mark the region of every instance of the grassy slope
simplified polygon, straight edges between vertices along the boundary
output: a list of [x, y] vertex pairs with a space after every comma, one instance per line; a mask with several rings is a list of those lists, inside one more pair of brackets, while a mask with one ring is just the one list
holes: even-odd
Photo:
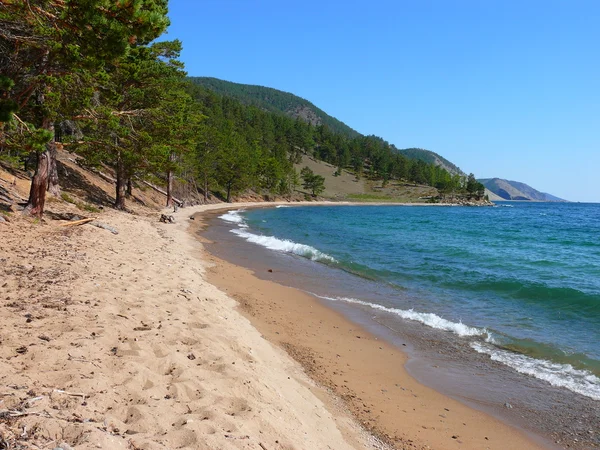
[[[420, 197], [428, 197], [437, 194], [437, 190], [428, 186], [421, 186], [394, 181], [389, 183], [385, 188], [381, 188], [381, 181], [372, 181], [364, 179], [357, 180], [354, 174], [345, 170], [341, 175], [336, 177], [332, 174], [337, 170], [333, 165], [317, 160], [305, 155], [301, 163], [295, 167], [298, 172], [306, 165], [316, 174], [325, 177], [325, 190], [321, 196], [337, 200], [361, 201], [368, 202], [424, 202]], [[297, 189], [302, 190], [301, 186]]]

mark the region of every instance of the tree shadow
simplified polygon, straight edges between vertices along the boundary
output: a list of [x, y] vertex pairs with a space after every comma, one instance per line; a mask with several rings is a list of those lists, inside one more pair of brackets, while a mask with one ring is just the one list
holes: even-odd
[[11, 195], [10, 192], [1, 186], [0, 187], [0, 210], [7, 211], [11, 211], [11, 204], [13, 203], [11, 199]]
[[83, 214], [64, 212], [59, 213], [48, 210], [45, 210], [44, 213], [45, 216], [53, 220], [60, 220], [71, 221], [78, 220], [88, 217]]
[[30, 180], [33, 175], [33, 171], [28, 171], [20, 169], [16, 167], [14, 167], [10, 164], [2, 163], [2, 161], [0, 161], [0, 166], [3, 170], [17, 178], [25, 180]]
[[82, 174], [59, 161], [57, 161], [57, 168], [60, 175], [60, 181], [61, 187], [78, 195], [90, 203], [109, 206], [114, 203], [114, 199], [103, 190], [86, 179]]

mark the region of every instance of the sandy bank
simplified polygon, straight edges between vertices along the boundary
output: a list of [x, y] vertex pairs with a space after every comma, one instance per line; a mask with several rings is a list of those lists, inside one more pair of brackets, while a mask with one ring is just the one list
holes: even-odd
[[200, 243], [187, 232], [189, 214], [201, 208], [179, 210], [175, 224], [158, 224], [156, 213], [146, 218], [110, 211], [102, 214], [102, 221], [120, 230], [118, 236], [92, 226], [59, 227], [55, 220], [39, 226], [25, 221], [0, 224], [0, 446], [5, 443], [13, 448], [52, 448], [63, 442], [77, 449], [177, 449], [331, 449], [372, 448], [375, 443], [284, 351], [270, 343], [236, 310], [236, 302], [205, 281], [205, 264], [201, 259]]

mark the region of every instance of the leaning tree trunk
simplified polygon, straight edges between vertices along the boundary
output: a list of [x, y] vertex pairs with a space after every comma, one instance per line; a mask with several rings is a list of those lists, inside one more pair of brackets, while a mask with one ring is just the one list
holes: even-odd
[[[46, 145], [45, 151], [36, 155], [36, 169], [31, 184], [29, 198], [26, 206], [24, 212], [28, 213], [33, 216], [40, 217], [43, 215], [45, 200], [45, 191], [49, 190], [52, 168], [56, 169], [56, 144], [54, 140], [54, 122], [45, 119], [42, 127], [52, 132], [53, 137]], [[58, 188], [57, 174], [52, 186]]]
[[37, 217], [41, 218], [44, 210], [45, 196], [47, 188], [50, 165], [50, 160], [49, 149], [40, 154], [37, 154], [37, 159], [36, 170], [32, 180], [28, 202], [25, 208], [24, 212]]
[[117, 160], [116, 175], [116, 196], [115, 200], [114, 207], [119, 210], [126, 210], [125, 203], [126, 192], [127, 182], [127, 178], [125, 172], [125, 167], [120, 155], [119, 155]]

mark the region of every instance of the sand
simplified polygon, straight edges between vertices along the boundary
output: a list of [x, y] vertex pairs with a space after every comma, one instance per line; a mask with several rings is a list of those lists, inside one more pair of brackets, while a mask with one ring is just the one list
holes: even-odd
[[102, 214], [102, 221], [118, 229], [119, 235], [88, 225], [61, 227], [52, 219], [41, 225], [19, 220], [0, 224], [0, 437], [14, 448], [52, 448], [63, 442], [77, 449], [177, 449], [331, 449], [372, 448], [373, 442], [346, 413], [320, 401], [312, 391], [319, 390], [297, 363], [268, 341], [236, 310], [236, 302], [206, 282], [199, 244], [187, 232], [189, 210], [181, 210], [174, 224], [159, 224], [156, 213], [148, 218], [110, 211]]
[[[38, 224], [20, 218], [0, 225], [0, 445], [11, 448], [53, 448], [64, 442], [75, 449], [325, 449], [384, 448], [361, 426], [387, 436], [401, 448], [535, 448], [535, 444], [523, 434], [486, 415], [466, 407], [414, 382], [403, 370], [404, 356], [301, 293], [272, 283], [265, 285], [244, 269], [211, 260], [189, 229], [191, 213], [224, 207], [222, 205], [181, 209], [174, 224], [158, 223], [158, 214], [134, 215], [108, 211], [101, 214], [101, 221], [119, 230], [117, 235], [90, 225], [61, 227], [57, 219]], [[213, 277], [231, 285], [219, 289], [206, 280], [208, 269]], [[243, 301], [240, 309], [234, 297]]]

